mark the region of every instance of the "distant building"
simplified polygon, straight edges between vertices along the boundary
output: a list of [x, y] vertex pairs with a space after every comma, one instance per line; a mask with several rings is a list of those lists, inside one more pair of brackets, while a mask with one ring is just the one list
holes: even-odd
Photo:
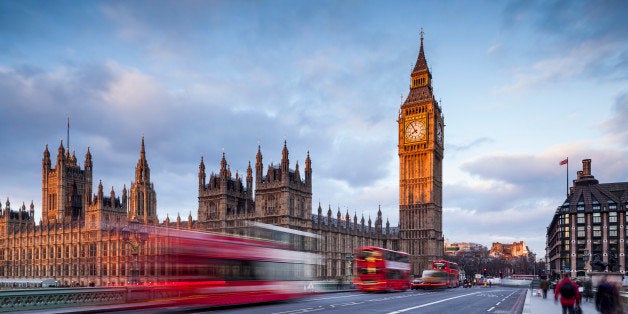
[[463, 242], [451, 243], [445, 242], [445, 253], [448, 255], [457, 255], [461, 253], [467, 253], [480, 252], [487, 251], [487, 247], [483, 245], [477, 243]]
[[572, 276], [581, 275], [594, 269], [594, 265], [608, 264], [608, 270], [626, 273], [628, 236], [626, 231], [628, 219], [628, 182], [606, 183], [600, 183], [591, 173], [591, 159], [584, 159], [582, 163], [583, 168], [578, 172], [567, 197], [562, 205], [558, 207], [547, 229], [547, 244], [546, 251], [549, 270], [555, 276], [568, 271]]
[[514, 260], [520, 257], [527, 257], [530, 253], [527, 247], [522, 240], [519, 242], [514, 242], [511, 244], [504, 244], [497, 242], [492, 243], [492, 246], [489, 252], [489, 256], [496, 258], [504, 259], [509, 260]]

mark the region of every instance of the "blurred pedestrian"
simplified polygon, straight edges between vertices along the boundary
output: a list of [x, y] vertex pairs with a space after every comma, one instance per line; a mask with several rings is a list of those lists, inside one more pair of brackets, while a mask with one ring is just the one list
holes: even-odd
[[584, 297], [587, 303], [593, 296], [592, 293], [592, 284], [591, 280], [586, 280], [584, 283], [584, 292], [583, 290]]
[[575, 307], [579, 306], [581, 299], [581, 295], [577, 285], [569, 279], [569, 274], [565, 274], [563, 280], [558, 283], [556, 287], [554, 292], [554, 296], [555, 302], [558, 302], [558, 297], [560, 294], [560, 301], [562, 308], [562, 314], [575, 314]]
[[617, 286], [609, 281], [607, 276], [604, 276], [601, 282], [598, 286], [597, 291], [595, 298], [595, 302], [596, 308], [600, 313], [605, 314], [622, 314], [622, 309], [621, 300], [619, 294], [619, 290]]
[[550, 284], [548, 280], [547, 279], [543, 279], [543, 281], [541, 283], [540, 287], [542, 291], [543, 300], [547, 298], [547, 292], [549, 288]]

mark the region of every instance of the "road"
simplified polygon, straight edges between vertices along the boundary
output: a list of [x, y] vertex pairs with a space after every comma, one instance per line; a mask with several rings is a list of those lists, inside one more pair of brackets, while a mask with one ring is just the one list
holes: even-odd
[[521, 313], [524, 305], [526, 289], [520, 288], [498, 287], [476, 287], [474, 288], [460, 288], [445, 290], [426, 291], [422, 290], [391, 293], [375, 293], [347, 292], [324, 294], [290, 302], [258, 305], [225, 309], [216, 309], [198, 313], [263, 313], [286, 314], [319, 312], [320, 313], [386, 313], [390, 314], [405, 313], [463, 313], [467, 314], [478, 313]]

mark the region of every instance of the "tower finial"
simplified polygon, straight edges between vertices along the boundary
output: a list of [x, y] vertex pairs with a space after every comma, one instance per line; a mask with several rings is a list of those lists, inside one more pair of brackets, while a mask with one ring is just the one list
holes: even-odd
[[67, 150], [69, 153], [70, 144], [69, 146], [70, 142], [69, 134], [70, 126], [70, 117], [68, 114], [67, 118], [67, 122], [68, 120], [67, 125]]
[[421, 26], [420, 33], [420, 37], [421, 45], [423, 44], [424, 34], [423, 28]]

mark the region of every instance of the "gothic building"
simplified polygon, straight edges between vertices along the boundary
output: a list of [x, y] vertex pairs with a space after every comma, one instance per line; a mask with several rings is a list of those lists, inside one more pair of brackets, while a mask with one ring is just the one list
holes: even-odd
[[352, 275], [352, 258], [355, 248], [363, 246], [377, 246], [411, 253], [414, 275], [429, 267], [430, 260], [443, 257], [442, 216], [442, 200], [443, 118], [441, 109], [433, 94], [430, 71], [426, 62], [421, 34], [420, 51], [412, 73], [410, 91], [399, 112], [398, 122], [400, 170], [399, 227], [391, 227], [389, 222], [384, 220], [380, 209], [375, 217], [360, 217], [329, 208], [324, 212], [320, 203], [314, 213], [312, 206], [312, 161], [308, 152], [302, 170], [297, 162], [292, 169], [285, 140], [279, 165], [270, 164], [264, 169], [261, 147], [257, 149], [254, 173], [250, 161], [245, 175], [232, 174], [223, 151], [220, 170], [207, 176], [204, 160], [200, 161], [198, 175], [198, 204], [197, 221], [192, 220], [191, 211], [185, 222], [178, 215], [174, 223], [168, 217], [160, 224], [157, 214], [157, 198], [150, 175], [143, 136], [133, 182], [128, 193], [125, 185], [119, 197], [112, 188], [106, 196], [102, 182], [98, 183], [97, 192], [93, 194], [93, 169], [92, 156], [88, 147], [82, 169], [74, 154], [60, 142], [54, 166], [46, 144], [42, 162], [42, 219], [37, 225], [34, 219], [34, 205], [13, 210], [8, 199], [4, 208], [0, 204], [0, 278], [54, 278], [64, 285], [95, 285], [124, 284], [138, 280], [145, 282], [159, 282], [178, 272], [177, 265], [169, 264], [163, 249], [169, 247], [168, 230], [185, 229], [245, 235], [247, 222], [259, 222], [316, 234], [309, 242], [295, 243], [297, 249], [318, 253], [324, 257], [324, 264], [319, 266], [317, 277], [328, 278]]
[[[150, 178], [148, 165], [145, 156], [143, 137], [140, 156], [136, 170], [136, 180], [131, 187], [131, 195], [127, 198], [127, 189], [123, 188], [121, 197], [116, 196], [113, 187], [107, 196], [100, 181], [96, 193], [92, 195], [92, 157], [88, 147], [82, 170], [73, 154], [60, 143], [53, 167], [47, 144], [43, 154], [42, 167], [42, 219], [37, 225], [34, 219], [34, 204], [27, 212], [25, 204], [16, 211], [11, 208], [8, 198], [4, 209], [0, 204], [0, 278], [53, 278], [63, 285], [103, 285], [128, 283], [132, 260], [122, 231], [129, 227], [130, 222], [146, 223], [146, 228], [157, 226], [155, 194]], [[156, 245], [167, 240], [147, 241], [140, 251], [142, 257], [139, 266], [143, 281], [159, 281], [159, 275], [155, 269], [167, 269], [161, 260]], [[152, 232], [150, 237], [162, 237], [156, 235]], [[181, 227], [180, 221], [175, 225]]]
[[431, 82], [432, 76], [425, 57], [423, 45], [423, 36], [421, 32], [421, 42], [419, 54], [411, 76], [410, 90], [405, 101], [401, 106], [398, 119], [398, 151], [400, 167], [399, 198], [399, 212], [400, 216], [399, 235], [401, 243], [401, 250], [407, 252], [411, 255], [411, 261], [414, 271], [429, 268], [430, 261], [440, 258], [444, 255], [444, 241], [442, 233], [442, 164], [444, 145], [444, 136], [443, 132], [444, 120], [441, 109], [434, 96]]
[[378, 216], [374, 223], [369, 219], [367, 225], [363, 216], [359, 222], [355, 213], [352, 220], [347, 211], [343, 217], [339, 209], [334, 218], [330, 207], [325, 216], [319, 203], [317, 214], [312, 214], [312, 163], [309, 152], [305, 159], [304, 175], [302, 177], [298, 162], [290, 169], [289, 152], [285, 140], [280, 165], [269, 164], [268, 170], [264, 171], [263, 156], [259, 145], [256, 156], [255, 179], [249, 162], [244, 183], [238, 172], [233, 176], [228, 166], [225, 154], [223, 153], [218, 174], [211, 173], [208, 181], [203, 157], [199, 166], [199, 200], [197, 228], [216, 232], [242, 235], [246, 233], [246, 222], [254, 221], [307, 232], [318, 235], [318, 240], [306, 243], [295, 243], [298, 249], [314, 252], [324, 256], [324, 264], [319, 267], [318, 276], [325, 278], [332, 278], [351, 275], [351, 264], [353, 252], [357, 247], [371, 245], [397, 249], [397, 228], [391, 228], [388, 221], [384, 229], [381, 210], [378, 211]]

